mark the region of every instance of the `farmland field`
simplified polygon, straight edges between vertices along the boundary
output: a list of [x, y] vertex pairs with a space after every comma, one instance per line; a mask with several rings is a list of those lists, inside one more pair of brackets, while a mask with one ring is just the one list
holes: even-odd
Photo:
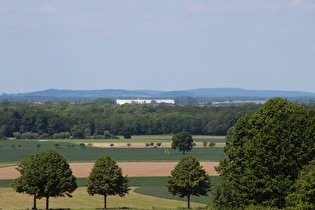
[[[50, 149], [56, 150], [60, 153], [71, 163], [93, 163], [100, 155], [109, 154], [119, 163], [154, 162], [177, 162], [183, 157], [182, 153], [169, 147], [172, 136], [161, 135], [159, 136], [133, 136], [132, 139], [87, 139], [47, 140], [42, 141], [34, 140], [0, 140], [0, 169], [5, 170], [6, 166], [14, 166], [29, 155]], [[109, 198], [109, 208], [136, 208], [140, 209], [151, 208], [182, 208], [186, 207], [186, 199], [169, 194], [166, 187], [167, 176], [142, 177], [128, 177], [130, 184], [133, 188], [134, 192], [124, 198], [120, 198], [115, 196]], [[77, 182], [80, 187], [74, 194], [74, 198], [59, 198], [51, 200], [51, 208], [98, 208], [102, 207], [102, 196], [88, 196], [86, 192], [86, 178], [78, 178]], [[21, 209], [30, 208], [32, 203], [32, 197], [28, 195], [14, 193], [12, 189], [8, 188], [13, 179], [8, 180], [0, 180], [0, 209]], [[221, 144], [225, 141], [223, 137], [199, 136], [194, 136], [194, 141], [198, 145], [187, 154], [195, 155], [202, 162], [217, 162], [225, 157], [222, 147], [202, 147], [202, 141], [215, 142]], [[192, 207], [198, 208], [203, 207], [212, 200], [211, 194], [209, 197], [192, 197], [193, 202]], [[145, 147], [146, 142], [162, 143], [162, 147]], [[105, 144], [112, 143], [117, 145], [112, 147], [107, 146], [105, 148], [94, 146], [98, 144], [103, 145]], [[218, 177], [211, 177], [213, 185], [216, 185]], [[120, 148], [119, 144], [127, 145], [127, 143], [131, 143], [130, 149], [126, 146]], [[6, 204], [11, 202], [11, 206], [3, 206], [3, 198]], [[85, 143], [85, 148], [80, 148], [80, 143]], [[44, 199], [38, 203], [43, 206]], [[18, 199], [20, 202], [13, 202]], [[88, 143], [91, 143], [89, 147]]]
[[[177, 161], [184, 156], [183, 154], [177, 150], [168, 149], [160, 148], [87, 148], [83, 149], [79, 148], [67, 148], [63, 149], [56, 149], [61, 154], [70, 162], [94, 162], [98, 157], [102, 155], [107, 154], [111, 155], [115, 160], [120, 162], [145, 161]], [[21, 161], [29, 155], [46, 150], [47, 149], [41, 148], [39, 149], [2, 149], [0, 155], [0, 163], [16, 163]], [[197, 157], [201, 161], [211, 161], [216, 162], [223, 159], [225, 155], [222, 148], [213, 147], [211, 148], [193, 148], [191, 152], [187, 153]], [[53, 146], [49, 149], [55, 149]]]
[[[132, 192], [124, 197], [114, 196], [109, 196], [107, 200], [108, 200], [108, 208], [131, 209], [156, 209], [160, 208], [169, 209], [183, 208], [187, 206], [187, 202], [170, 199], [166, 199], [150, 196], [144, 195], [140, 195]], [[73, 194], [73, 198], [64, 197], [56, 198], [50, 198], [50, 208], [55, 209], [69, 209], [67, 208], [76, 209], [98, 209], [103, 207], [104, 197], [99, 195], [89, 196], [86, 191], [86, 187], [79, 187]], [[29, 195], [16, 193], [10, 188], [0, 188], [0, 209], [28, 209], [32, 207], [32, 203], [33, 197]], [[44, 209], [45, 205], [45, 199], [37, 200], [37, 205], [40, 209]], [[207, 205], [200, 203], [192, 203], [191, 206], [195, 208], [205, 207]]]
[[[0, 163], [16, 163], [24, 159], [29, 155], [35, 153], [50, 149], [55, 149], [63, 155], [70, 162], [88, 162], [95, 161], [100, 155], [109, 154], [115, 159], [120, 162], [125, 161], [177, 161], [183, 156], [180, 152], [169, 147], [154, 148], [150, 147], [146, 148], [144, 142], [159, 142], [166, 141], [170, 142], [171, 136], [164, 136], [138, 136], [133, 139], [128, 140], [131, 145], [131, 147], [118, 148], [114, 146], [113, 148], [109, 147], [104, 148], [98, 147], [94, 147], [93, 144], [98, 144], [111, 141], [114, 145], [119, 143], [121, 144], [123, 140], [119, 139], [102, 140], [88, 139], [79, 140], [75, 139], [38, 141], [39, 140], [0, 140]], [[192, 151], [188, 153], [199, 158], [200, 161], [219, 161], [225, 157], [222, 147], [205, 147], [199, 146], [192, 149]], [[204, 140], [205, 141], [218, 142], [224, 138], [222, 137], [196, 136], [195, 139], [200, 139], [199, 143], [195, 140], [200, 146]], [[143, 144], [142, 148], [132, 147], [132, 144]], [[80, 142], [84, 142], [86, 146], [83, 148], [80, 147]], [[86, 142], [90, 142], [90, 146]]]

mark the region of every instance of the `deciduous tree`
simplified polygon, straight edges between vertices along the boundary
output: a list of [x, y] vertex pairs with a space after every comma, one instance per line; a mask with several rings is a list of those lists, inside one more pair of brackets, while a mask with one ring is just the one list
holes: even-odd
[[292, 193], [289, 194], [286, 199], [287, 203], [287, 206], [291, 207], [294, 209], [315, 209], [315, 161], [313, 160], [310, 164], [304, 167], [299, 173], [298, 179], [296, 181], [292, 187]]
[[33, 208], [36, 209], [36, 199], [46, 198], [46, 209], [49, 209], [49, 198], [52, 197], [66, 196], [72, 197], [70, 193], [71, 193], [77, 188], [76, 179], [72, 174], [72, 172], [65, 158], [55, 151], [45, 151], [40, 153], [29, 156], [19, 164], [17, 169], [21, 174], [20, 178], [15, 179], [12, 185], [16, 192], [22, 193], [23, 192], [34, 196], [34, 204]]
[[170, 172], [172, 176], [168, 177], [168, 182], [167, 187], [169, 192], [174, 195], [178, 195], [183, 198], [183, 197], [187, 197], [188, 201], [188, 208], [190, 208], [190, 195], [199, 196], [207, 196], [207, 194], [211, 188], [211, 184], [210, 179], [206, 172], [200, 164], [197, 158], [191, 155], [186, 155], [188, 156], [183, 157], [175, 167], [173, 171]]
[[[275, 98], [267, 101], [257, 112], [250, 116], [248, 115], [240, 119], [231, 129], [227, 137], [225, 151], [227, 158], [221, 161], [217, 169], [220, 174], [222, 186], [230, 190], [219, 190], [214, 201], [222, 210], [224, 206], [244, 207], [250, 205], [258, 205], [276, 207], [285, 207], [285, 198], [289, 194], [291, 186], [295, 181], [301, 168], [314, 158], [315, 154], [315, 150], [314, 145], [315, 141], [314, 112], [306, 110], [301, 106], [281, 98]], [[223, 194], [219, 192], [230, 192]]]
[[104, 196], [104, 208], [107, 209], [107, 196], [114, 195], [118, 195], [122, 197], [126, 195], [130, 189], [128, 185], [128, 179], [122, 175], [122, 170], [117, 163], [110, 155], [106, 154], [106, 155], [99, 157], [96, 161], [92, 170], [88, 178], [88, 188], [87, 190], [90, 195], [98, 194]]
[[176, 134], [172, 137], [173, 142], [172, 143], [172, 147], [173, 149], [177, 149], [178, 148], [180, 152], [182, 151], [184, 155], [186, 151], [191, 151], [191, 150], [193, 146], [193, 141], [192, 137], [189, 132], [185, 131], [183, 131]]

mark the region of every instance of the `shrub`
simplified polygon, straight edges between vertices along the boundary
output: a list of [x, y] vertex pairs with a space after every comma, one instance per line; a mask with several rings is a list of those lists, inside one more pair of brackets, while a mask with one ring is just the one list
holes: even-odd
[[209, 142], [203, 141], [203, 146], [206, 147], [208, 143]]
[[14, 132], [13, 135], [16, 139], [21, 139], [22, 135], [20, 132]]
[[46, 133], [41, 134], [38, 138], [39, 139], [46, 139], [49, 135]]
[[110, 139], [111, 137], [110, 131], [106, 130], [105, 132], [104, 130], [104, 138], [106, 139]]
[[38, 138], [38, 134], [37, 133], [25, 132], [27, 133], [23, 133], [21, 137], [21, 139], [37, 139]]
[[209, 145], [209, 147], [212, 147], [216, 145], [216, 143], [212, 142], [210, 142]]

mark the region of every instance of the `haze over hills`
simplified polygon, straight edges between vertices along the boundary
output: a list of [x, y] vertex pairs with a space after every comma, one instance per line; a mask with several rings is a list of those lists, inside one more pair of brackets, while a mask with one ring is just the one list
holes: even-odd
[[193, 97], [263, 97], [267, 98], [278, 97], [315, 97], [315, 93], [299, 91], [290, 91], [268, 90], [249, 90], [237, 88], [199, 88], [201, 89], [196, 89], [176, 91], [167, 91], [145, 90], [134, 90], [114, 89], [92, 90], [67, 90], [51, 89], [40, 91], [26, 93], [8, 94], [2, 94], [2, 96], [18, 96], [25, 97], [29, 96], [56, 97], [91, 97], [96, 98], [100, 97], [121, 98], [170, 98], [186, 96]]

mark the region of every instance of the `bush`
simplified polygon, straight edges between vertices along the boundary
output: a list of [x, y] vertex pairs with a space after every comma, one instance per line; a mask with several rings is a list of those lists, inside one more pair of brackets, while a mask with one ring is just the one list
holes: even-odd
[[104, 135], [98, 135], [94, 136], [94, 139], [104, 139], [105, 138]]
[[104, 138], [107, 139], [111, 139], [111, 136], [110, 131], [106, 130], [105, 132], [104, 130]]
[[131, 134], [129, 132], [125, 132], [127, 133], [124, 133], [123, 137], [124, 135], [124, 139], [131, 139]]
[[203, 146], [206, 147], [208, 143], [209, 142], [203, 141]]
[[14, 132], [13, 135], [16, 139], [21, 139], [22, 135], [20, 132]]
[[216, 145], [216, 143], [212, 142], [210, 142], [209, 145], [209, 147], [212, 147]]
[[28, 133], [23, 133], [21, 137], [21, 139], [37, 139], [38, 138], [38, 134], [36, 133], [26, 132]]
[[42, 134], [37, 138], [40, 139], [46, 139], [49, 135], [46, 133]]

